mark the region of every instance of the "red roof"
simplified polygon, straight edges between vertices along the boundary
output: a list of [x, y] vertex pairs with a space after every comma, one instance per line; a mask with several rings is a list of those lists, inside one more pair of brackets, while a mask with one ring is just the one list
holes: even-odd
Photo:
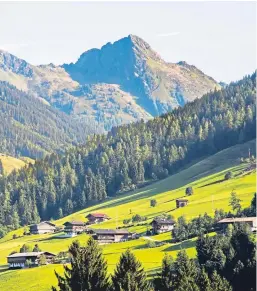
[[92, 216], [96, 218], [107, 218], [109, 217], [105, 214], [101, 213], [89, 213], [91, 214], [87, 215], [87, 217]]

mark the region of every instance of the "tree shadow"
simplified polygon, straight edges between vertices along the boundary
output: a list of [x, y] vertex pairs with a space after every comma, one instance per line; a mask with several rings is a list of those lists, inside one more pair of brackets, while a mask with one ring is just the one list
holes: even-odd
[[195, 247], [196, 243], [195, 241], [189, 240], [188, 241], [184, 241], [177, 244], [172, 245], [167, 248], [163, 249], [162, 252], [164, 252], [177, 251], [186, 249]]

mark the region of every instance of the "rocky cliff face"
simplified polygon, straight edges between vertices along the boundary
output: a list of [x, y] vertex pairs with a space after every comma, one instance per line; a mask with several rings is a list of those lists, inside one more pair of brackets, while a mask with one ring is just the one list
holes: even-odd
[[218, 89], [220, 85], [195, 67], [183, 62], [175, 64], [167, 63], [142, 39], [132, 34], [112, 44], [108, 43], [100, 49], [92, 49], [83, 53], [76, 63], [66, 64], [62, 66], [47, 65], [41, 66], [33, 66], [6, 52], [0, 52], [0, 80], [7, 81], [21, 89], [31, 93], [66, 113], [93, 118], [109, 129], [111, 126], [143, 119], [148, 119], [154, 116], [162, 114], [178, 106], [182, 106], [187, 102], [199, 97], [211, 90]]

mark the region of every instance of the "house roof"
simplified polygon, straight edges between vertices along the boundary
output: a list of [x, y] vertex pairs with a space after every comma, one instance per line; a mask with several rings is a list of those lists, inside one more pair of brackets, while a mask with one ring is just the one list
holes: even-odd
[[255, 221], [256, 223], [257, 219], [256, 217], [237, 217], [235, 218], [225, 218], [219, 221], [218, 223], [230, 223], [245, 222], [253, 222]]
[[176, 199], [176, 201], [181, 202], [188, 202], [188, 199]]
[[7, 258], [25, 257], [37, 257], [43, 254], [46, 254], [55, 256], [55, 254], [48, 252], [26, 252], [24, 253], [17, 253], [7, 256]]
[[152, 223], [155, 222], [158, 224], [169, 225], [174, 225], [175, 223], [175, 221], [171, 219], [165, 219], [159, 218], [155, 218], [152, 222]]
[[81, 221], [68, 221], [63, 224], [65, 225], [69, 225], [84, 226], [85, 224], [85, 223]]
[[43, 221], [37, 224], [30, 225], [30, 227], [37, 226], [43, 224], [47, 224], [51, 226], [55, 227], [56, 225], [48, 221]]
[[115, 235], [116, 234], [130, 234], [130, 232], [125, 229], [120, 229], [116, 230], [112, 229], [92, 229], [92, 231], [96, 234], [111, 234]]
[[85, 217], [89, 217], [92, 216], [96, 218], [109, 218], [106, 214], [100, 213], [91, 213], [89, 214]]

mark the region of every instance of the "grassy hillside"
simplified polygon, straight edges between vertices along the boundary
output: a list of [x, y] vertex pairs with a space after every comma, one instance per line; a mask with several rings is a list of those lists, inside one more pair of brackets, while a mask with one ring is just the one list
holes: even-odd
[[[231, 210], [228, 205], [231, 191], [234, 189], [242, 201], [242, 206], [245, 207], [249, 205], [255, 191], [256, 181], [255, 172], [246, 172], [247, 165], [238, 163], [241, 153], [255, 147], [255, 140], [246, 144], [233, 147], [197, 163], [179, 173], [159, 182], [138, 190], [131, 195], [124, 195], [80, 211], [54, 222], [58, 225], [62, 225], [65, 221], [74, 219], [86, 221], [85, 216], [89, 213], [95, 211], [104, 212], [112, 218], [110, 221], [94, 226], [100, 228], [113, 228], [123, 225], [123, 220], [135, 214], [139, 214], [147, 217], [148, 224], [155, 216], [165, 212], [177, 217], [184, 215], [188, 220], [202, 213], [214, 214], [214, 210], [221, 208]], [[62, 239], [53, 234], [23, 236], [24, 229], [20, 229], [9, 234], [0, 240], [0, 282], [1, 290], [17, 290], [24, 291], [49, 290], [51, 285], [56, 283], [53, 269], [62, 270], [61, 265], [51, 265], [33, 269], [9, 271], [4, 270], [6, 262], [6, 256], [13, 250], [17, 251], [24, 243], [32, 245], [38, 243], [41, 249], [56, 253], [67, 250], [72, 241], [77, 239], [84, 245], [89, 235], [83, 234], [73, 238]], [[181, 248], [186, 249], [191, 257], [195, 256], [195, 238], [182, 243], [170, 244], [170, 232], [151, 237], [155, 240], [162, 241], [164, 245], [151, 249], [151, 257], [147, 245], [148, 240], [143, 237], [137, 240], [121, 243], [117, 243], [103, 246], [103, 251], [108, 263], [110, 272], [112, 272], [121, 253], [129, 248], [134, 252], [145, 268], [150, 274], [154, 273], [161, 265], [162, 258], [166, 252], [174, 256]], [[183, 208], [175, 209], [175, 199], [184, 196], [185, 188], [189, 185], [194, 187], [194, 194], [189, 197], [189, 205]], [[141, 233], [147, 229], [147, 225], [130, 227], [129, 230]], [[224, 175], [229, 169], [234, 173], [234, 179], [223, 181]], [[153, 196], [157, 201], [157, 207], [150, 207], [150, 200]], [[12, 239], [13, 234], [20, 235], [18, 239]]]
[[2, 163], [4, 171], [7, 174], [11, 173], [13, 170], [17, 170], [29, 163], [33, 163], [33, 160], [29, 158], [23, 157], [19, 159], [7, 155], [1, 154], [0, 155], [0, 159]]

